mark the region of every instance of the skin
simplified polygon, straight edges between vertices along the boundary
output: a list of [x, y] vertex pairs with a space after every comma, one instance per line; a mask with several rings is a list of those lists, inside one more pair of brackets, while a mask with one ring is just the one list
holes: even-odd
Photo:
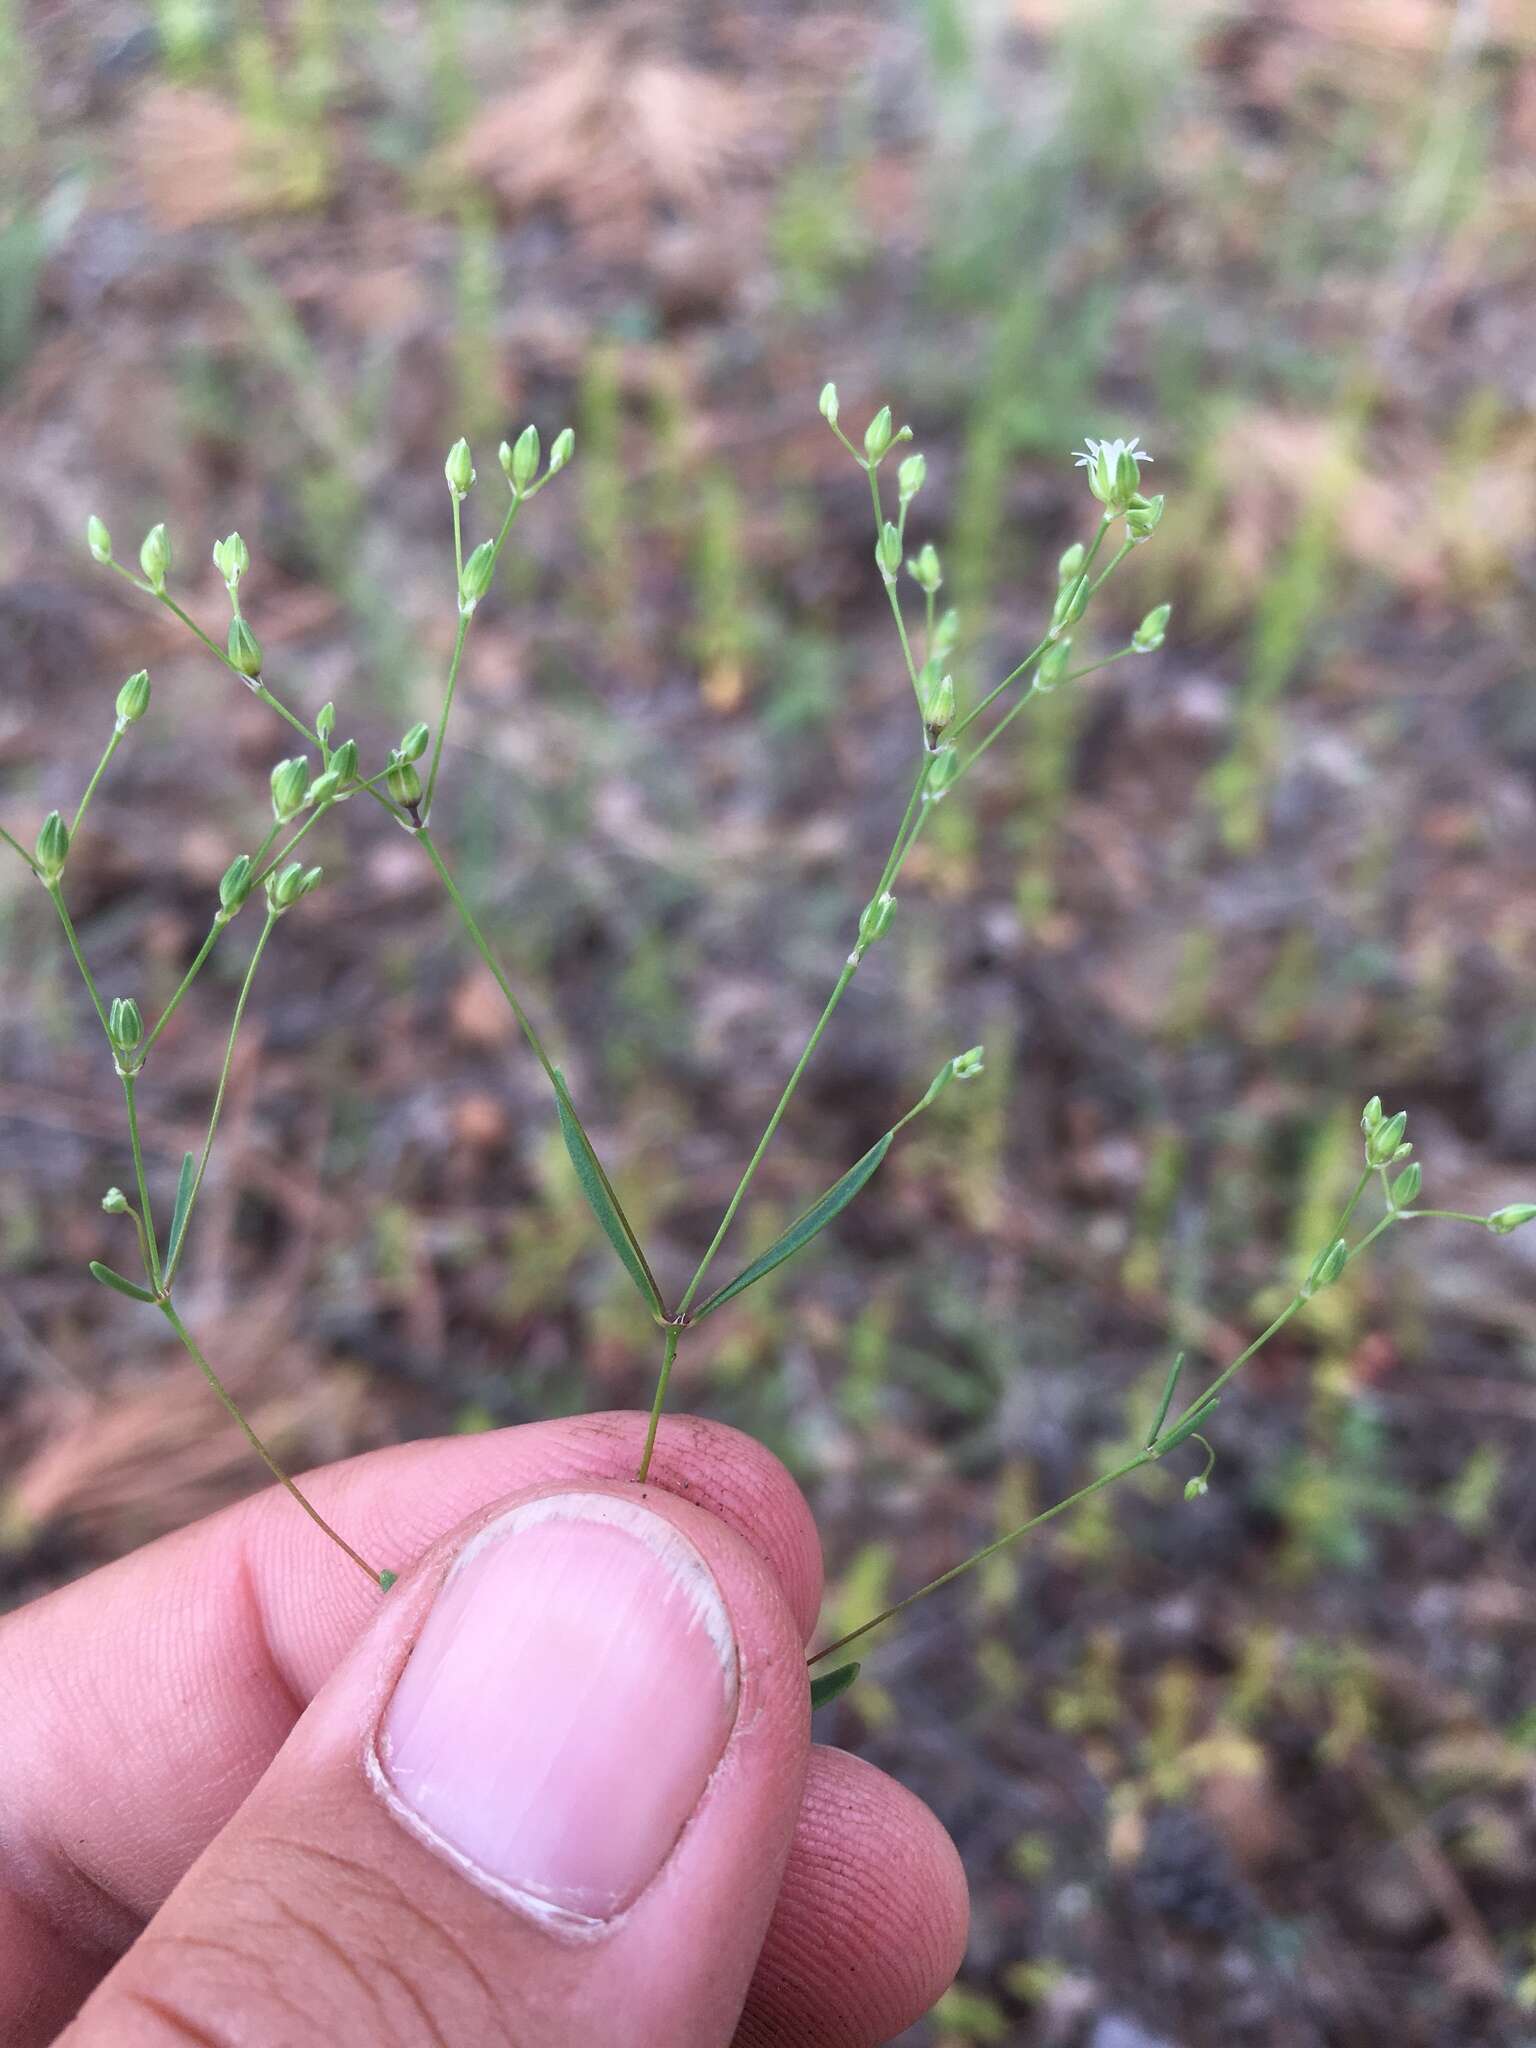
[[[965, 1945], [966, 1888], [954, 1847], [930, 1812], [892, 1780], [850, 1755], [810, 1745], [803, 1654], [820, 1605], [821, 1555], [808, 1509], [782, 1465], [739, 1432], [683, 1417], [664, 1423], [648, 1487], [631, 1486], [645, 1418], [620, 1413], [398, 1447], [311, 1474], [305, 1484], [323, 1513], [401, 1580], [383, 1597], [274, 1491], [168, 1538], [0, 1620], [0, 1713], [9, 1759], [0, 1794], [0, 2040], [25, 2048], [61, 2037], [76, 2048], [367, 2040], [381, 2048], [668, 2041], [680, 2048], [876, 2048], [920, 2016], [950, 1981]], [[365, 1738], [462, 1543], [487, 1516], [519, 1498], [577, 1484], [637, 1499], [672, 1523], [705, 1558], [727, 1605], [748, 1675], [728, 1755], [662, 1875], [610, 1936], [585, 1946], [553, 1939], [404, 1832], [367, 1784], [359, 1759]]]

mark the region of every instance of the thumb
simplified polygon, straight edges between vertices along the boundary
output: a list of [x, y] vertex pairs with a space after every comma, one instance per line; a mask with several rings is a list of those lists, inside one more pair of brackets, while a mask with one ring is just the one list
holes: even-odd
[[61, 2038], [73, 2048], [154, 2048], [191, 2042], [245, 2048], [366, 2040], [377, 2047], [723, 2048], [731, 2039], [770, 1916], [799, 1810], [808, 1742], [808, 1690], [797, 1628], [768, 1568], [738, 1535], [689, 1502], [647, 1488], [592, 1482], [525, 1495], [459, 1530], [388, 1594], [375, 1620], [302, 1717], [266, 1775]]

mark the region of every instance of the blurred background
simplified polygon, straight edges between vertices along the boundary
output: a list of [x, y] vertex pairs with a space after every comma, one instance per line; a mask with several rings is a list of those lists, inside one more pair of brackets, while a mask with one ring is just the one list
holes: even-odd
[[[468, 433], [484, 478], [469, 530], [489, 530], [503, 432], [576, 426], [577, 462], [520, 523], [510, 573], [476, 622], [437, 825], [674, 1287], [691, 1269], [839, 967], [906, 795], [912, 722], [857, 473], [814, 410], [828, 376], [855, 431], [888, 400], [930, 462], [911, 532], [941, 545], [973, 697], [1035, 642], [1060, 552], [1097, 513], [1069, 456], [1085, 434], [1141, 433], [1168, 516], [1101, 599], [1090, 638], [1107, 652], [1153, 602], [1176, 603], [1166, 647], [1038, 704], [940, 815], [762, 1173], [736, 1245], [756, 1249], [890, 1125], [949, 1054], [985, 1040], [986, 1079], [945, 1096], [831, 1233], [685, 1346], [676, 1401], [761, 1434], [807, 1486], [829, 1547], [828, 1628], [845, 1627], [1089, 1477], [1146, 1426], [1174, 1347], [1206, 1378], [1283, 1303], [1355, 1178], [1363, 1098], [1409, 1108], [1430, 1201], [1483, 1212], [1536, 1184], [1536, 704], [1529, 671], [1536, 558], [1536, 17], [1518, 0], [1083, 0], [570, 7], [413, 0], [0, 0], [0, 816], [23, 838], [84, 788], [125, 673], [148, 663], [156, 698], [104, 782], [68, 880], [100, 982], [158, 1012], [207, 927], [219, 873], [264, 831], [277, 721], [83, 550], [93, 510], [130, 561], [153, 520], [170, 522], [184, 601], [218, 626], [212, 539], [238, 526], [256, 558], [245, 591], [274, 688], [312, 714], [329, 697], [368, 761], [436, 702], [454, 623], [444, 451]], [[821, 1731], [887, 1766], [931, 1801], [962, 1844], [976, 1903], [966, 1972], [909, 2048], [1002, 2041], [1037, 2048], [1461, 2048], [1536, 2040], [1536, 1240], [1414, 1224], [1265, 1354], [1222, 1408], [1212, 1493], [1187, 1507], [1171, 1469], [1107, 1494], [891, 1629]], [[186, 1315], [265, 1433], [300, 1465], [402, 1438], [648, 1400], [657, 1345], [570, 1176], [541, 1079], [412, 847], [354, 804], [324, 830], [325, 888], [283, 925], [255, 998], [187, 1274]], [[43, 900], [13, 860], [0, 871], [0, 1602], [14, 1604], [259, 1485], [264, 1476], [153, 1317], [89, 1284], [88, 1259], [131, 1260], [98, 1197], [126, 1172], [119, 1093]], [[250, 932], [238, 924], [162, 1044], [141, 1091], [157, 1187], [202, 1129]]]

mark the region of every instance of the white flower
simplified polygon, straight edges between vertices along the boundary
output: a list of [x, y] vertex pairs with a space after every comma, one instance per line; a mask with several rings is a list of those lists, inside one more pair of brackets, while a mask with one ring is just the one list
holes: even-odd
[[1140, 479], [1139, 464], [1153, 461], [1152, 456], [1139, 448], [1139, 436], [1128, 440], [1118, 439], [1106, 441], [1086, 440], [1085, 450], [1076, 454], [1075, 465], [1086, 468], [1092, 494], [1113, 513], [1123, 513], [1138, 490]]

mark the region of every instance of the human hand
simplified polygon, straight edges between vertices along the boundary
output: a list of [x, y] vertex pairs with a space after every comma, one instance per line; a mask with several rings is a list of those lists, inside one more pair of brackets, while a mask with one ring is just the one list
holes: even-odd
[[822, 1563], [807, 1505], [777, 1460], [738, 1432], [685, 1417], [664, 1422], [649, 1485], [633, 1486], [644, 1418], [615, 1413], [381, 1450], [312, 1476], [307, 1487], [321, 1511], [402, 1575], [383, 1597], [275, 1491], [163, 1540], [0, 1620], [0, 1716], [8, 1762], [0, 1792], [0, 2042], [18, 2048], [62, 2038], [72, 2048], [294, 2048], [319, 2041], [341, 2048], [874, 2048], [921, 2015], [952, 1977], [965, 1942], [966, 1889], [954, 1848], [930, 1812], [888, 1777], [841, 1751], [810, 1747], [803, 1645], [818, 1613]]

